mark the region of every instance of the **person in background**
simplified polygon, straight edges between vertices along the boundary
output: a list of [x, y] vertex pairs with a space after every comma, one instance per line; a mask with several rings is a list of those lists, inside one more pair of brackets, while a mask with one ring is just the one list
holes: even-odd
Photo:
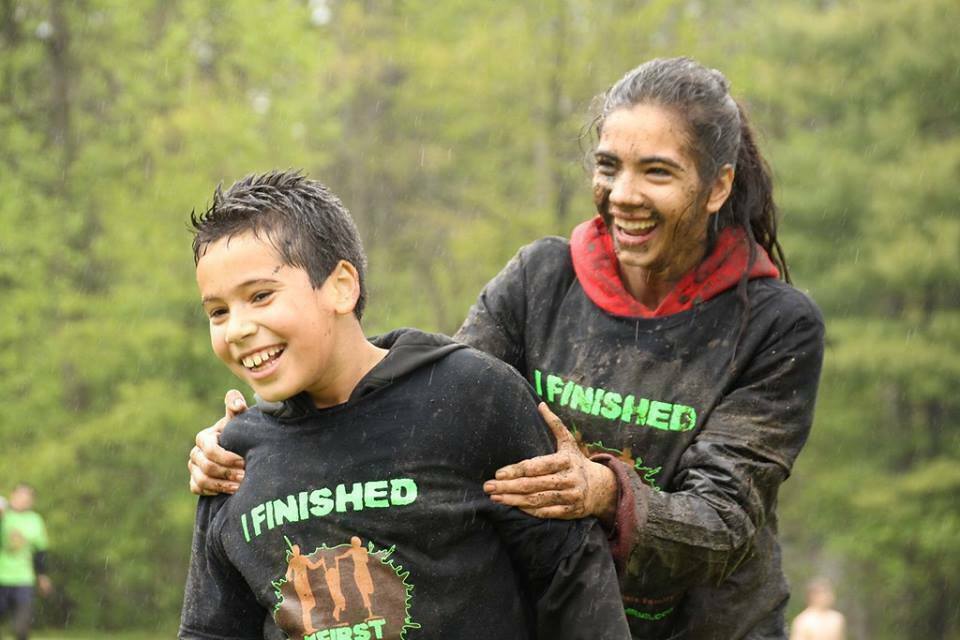
[[21, 483], [14, 488], [0, 520], [0, 622], [10, 615], [16, 640], [26, 640], [29, 636], [32, 619], [34, 597], [37, 590], [44, 596], [51, 591], [51, 583], [45, 571], [48, 538], [44, 522], [41, 516], [33, 510], [35, 491], [29, 484]]
[[835, 603], [835, 596], [832, 584], [828, 579], [820, 578], [812, 581], [807, 585], [806, 600], [807, 607], [794, 619], [791, 629], [790, 640], [845, 640], [846, 634], [845, 630], [846, 624], [844, 615], [833, 608]]
[[[595, 515], [605, 526], [620, 575], [623, 602], [634, 638], [705, 640], [785, 640], [788, 588], [781, 567], [777, 528], [777, 494], [809, 434], [822, 363], [824, 324], [816, 304], [792, 286], [778, 235], [771, 176], [746, 115], [731, 95], [724, 75], [687, 58], [655, 59], [634, 68], [602, 95], [595, 125], [593, 196], [597, 214], [576, 227], [570, 239], [547, 237], [524, 247], [481, 293], [455, 338], [509, 363], [526, 378], [546, 405], [542, 410], [560, 440], [557, 453], [504, 466], [483, 486], [493, 501], [551, 520]], [[189, 464], [193, 491], [234, 491], [243, 476], [243, 461], [216, 446], [224, 420], [199, 434]], [[228, 417], [245, 406], [240, 393], [227, 394]]]

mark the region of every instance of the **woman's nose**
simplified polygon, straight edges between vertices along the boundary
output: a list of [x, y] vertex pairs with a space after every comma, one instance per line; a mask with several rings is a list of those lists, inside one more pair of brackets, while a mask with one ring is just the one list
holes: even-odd
[[627, 174], [621, 174], [614, 179], [609, 198], [611, 203], [623, 206], [640, 206], [644, 204], [645, 200], [642, 185], [642, 181], [631, 175]]

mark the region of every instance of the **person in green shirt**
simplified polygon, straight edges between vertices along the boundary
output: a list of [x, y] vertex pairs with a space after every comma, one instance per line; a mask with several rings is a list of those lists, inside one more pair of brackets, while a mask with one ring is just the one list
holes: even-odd
[[35, 591], [39, 590], [44, 595], [50, 591], [51, 583], [45, 572], [45, 559], [48, 542], [47, 532], [42, 517], [33, 510], [35, 491], [30, 485], [22, 483], [15, 487], [0, 517], [0, 621], [11, 614], [16, 640], [26, 640], [29, 636], [32, 614], [32, 607]]

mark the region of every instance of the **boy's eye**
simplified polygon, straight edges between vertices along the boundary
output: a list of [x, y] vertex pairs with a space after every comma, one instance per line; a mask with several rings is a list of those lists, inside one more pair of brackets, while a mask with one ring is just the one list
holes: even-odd
[[207, 314], [210, 319], [213, 320], [226, 316], [227, 312], [226, 308], [212, 308], [207, 311]]
[[647, 169], [647, 173], [652, 176], [657, 177], [668, 177], [672, 175], [670, 171], [663, 167], [652, 167]]

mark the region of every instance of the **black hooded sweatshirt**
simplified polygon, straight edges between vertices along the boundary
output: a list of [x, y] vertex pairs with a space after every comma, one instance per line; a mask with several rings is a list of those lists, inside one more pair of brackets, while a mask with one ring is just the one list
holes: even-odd
[[811, 425], [823, 351], [823, 321], [817, 308], [804, 294], [770, 276], [777, 273], [761, 248], [747, 288], [750, 306], [749, 322], [741, 332], [744, 307], [735, 287], [749, 254], [741, 236], [726, 232], [704, 264], [679, 283], [666, 301], [679, 309], [648, 318], [622, 287], [608, 235], [599, 217], [577, 228], [572, 243], [560, 238], [545, 238], [525, 247], [483, 291], [455, 338], [502, 359], [520, 371], [576, 436], [584, 452], [613, 469], [619, 484], [616, 527], [609, 537], [621, 577], [624, 606], [634, 638], [702, 640], [785, 639], [783, 612], [788, 595], [777, 542], [776, 495], [807, 437]]
[[534, 393], [516, 372], [493, 358], [443, 337], [400, 329], [373, 341], [390, 352], [359, 383], [346, 404], [319, 410], [305, 393], [277, 404], [262, 403], [232, 420], [223, 433], [222, 445], [246, 458], [246, 479], [234, 496], [200, 497], [179, 637], [208, 640], [288, 637], [313, 640], [549, 638], [628, 638], [629, 634], [619, 598], [616, 574], [602, 528], [593, 520], [545, 521], [490, 501], [481, 486], [501, 465], [553, 451], [552, 439], [537, 411]]

